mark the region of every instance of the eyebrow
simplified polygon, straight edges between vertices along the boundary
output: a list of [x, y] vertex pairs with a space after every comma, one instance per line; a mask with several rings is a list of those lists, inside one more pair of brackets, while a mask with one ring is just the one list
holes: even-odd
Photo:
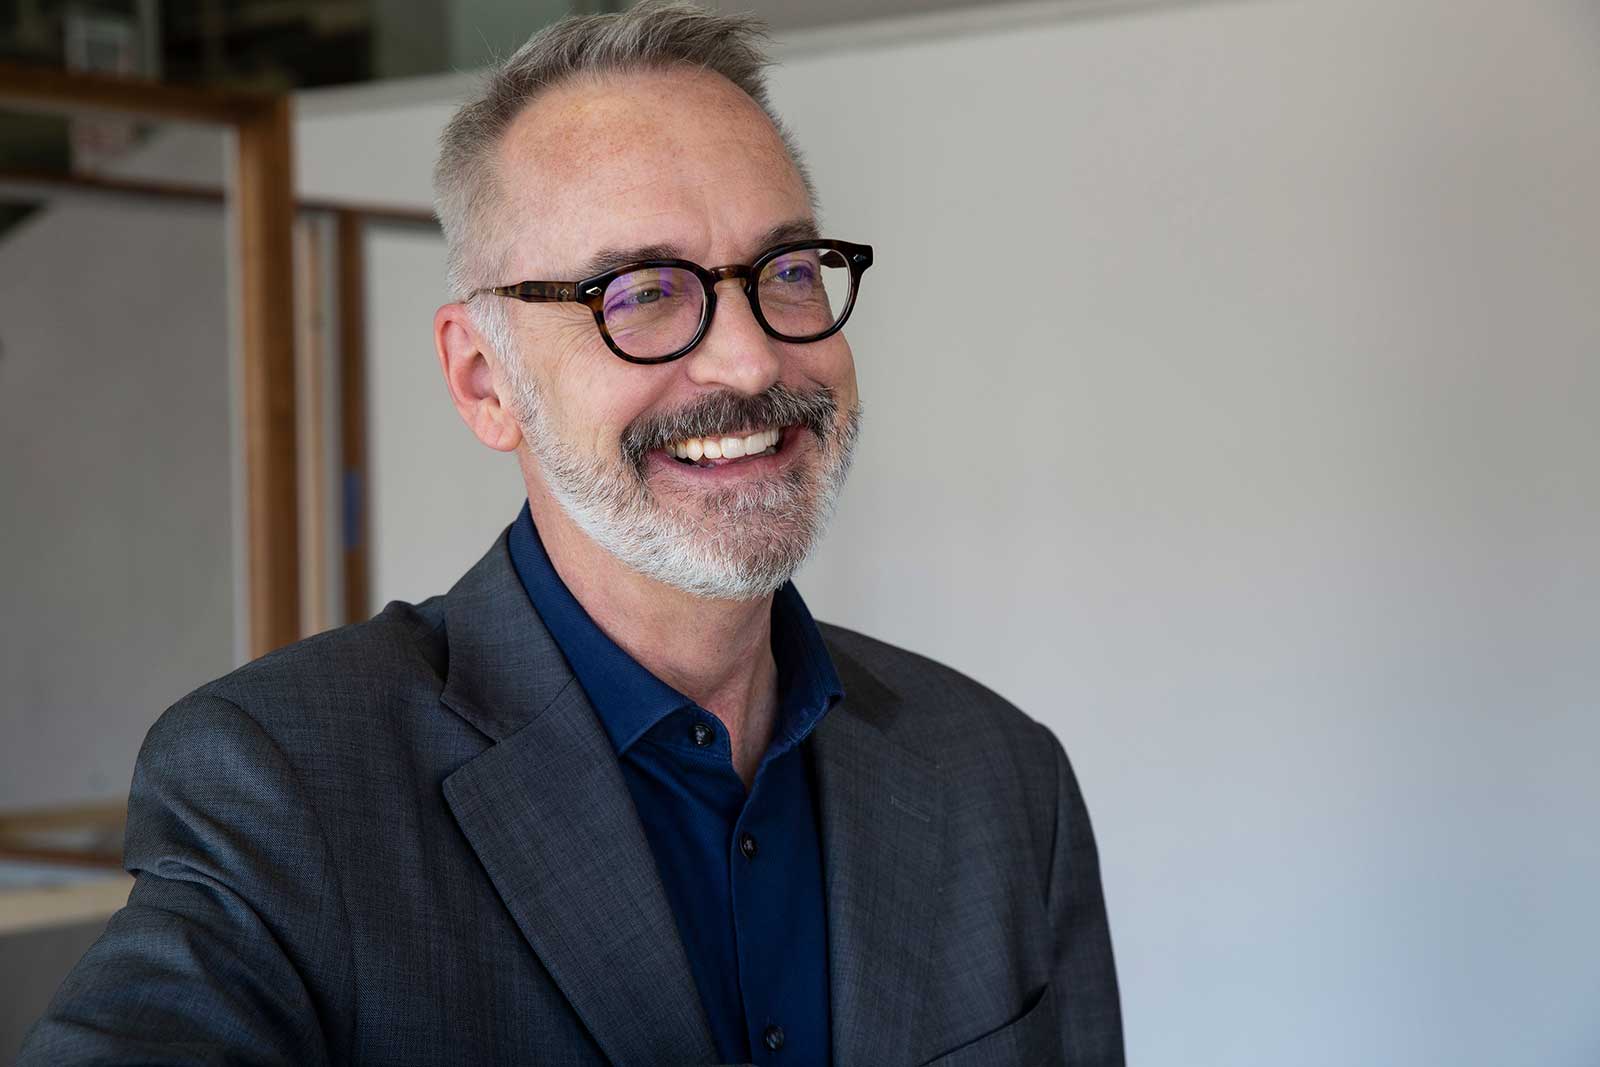
[[[628, 264], [650, 260], [686, 258], [679, 246], [668, 244], [650, 244], [630, 247], [606, 247], [597, 252], [575, 273], [578, 280], [596, 276]], [[757, 254], [774, 246], [792, 241], [817, 239], [820, 235], [815, 220], [807, 218], [788, 221], [775, 225], [760, 235], [754, 243]]]

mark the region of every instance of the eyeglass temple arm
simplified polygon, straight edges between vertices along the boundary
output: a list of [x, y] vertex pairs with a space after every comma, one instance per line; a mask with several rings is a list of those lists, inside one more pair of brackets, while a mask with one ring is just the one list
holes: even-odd
[[486, 288], [478, 291], [530, 302], [560, 302], [577, 300], [575, 283], [567, 282], [527, 281], [512, 285]]

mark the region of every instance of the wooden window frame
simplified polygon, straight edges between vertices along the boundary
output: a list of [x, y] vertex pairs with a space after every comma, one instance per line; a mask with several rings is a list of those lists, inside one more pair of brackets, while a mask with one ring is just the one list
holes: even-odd
[[293, 263], [293, 157], [290, 101], [287, 95], [182, 87], [118, 77], [0, 64], [0, 105], [69, 114], [109, 112], [148, 119], [208, 123], [229, 128], [236, 134], [230, 194], [239, 227], [234, 275], [240, 296], [240, 342], [246, 512], [248, 647], [254, 658], [300, 637], [300, 608]]

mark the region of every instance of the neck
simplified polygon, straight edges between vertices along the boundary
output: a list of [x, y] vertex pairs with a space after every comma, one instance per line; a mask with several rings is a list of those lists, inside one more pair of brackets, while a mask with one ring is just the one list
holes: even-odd
[[773, 732], [776, 718], [776, 668], [771, 649], [771, 594], [756, 601], [707, 600], [642, 576], [626, 567], [579, 530], [547, 493], [529, 493], [530, 509], [544, 547], [557, 574], [601, 630], [647, 670], [717, 717], [729, 732], [735, 768], [748, 789]]

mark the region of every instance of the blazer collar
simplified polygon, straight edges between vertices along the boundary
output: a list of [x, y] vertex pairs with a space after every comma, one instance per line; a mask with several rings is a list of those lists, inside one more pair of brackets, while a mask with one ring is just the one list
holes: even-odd
[[704, 1063], [716, 1059], [715, 1045], [654, 860], [609, 739], [554, 642], [534, 611], [513, 569], [503, 535], [487, 555], [450, 590], [445, 605], [449, 662], [442, 702], [497, 743], [449, 775], [442, 784], [446, 801], [515, 922], [605, 1054], [616, 1063]]
[[520, 729], [545, 709], [573, 679], [561, 651], [537, 615], [512, 565], [504, 532], [490, 549], [451, 589], [443, 602], [449, 661], [441, 701], [493, 741], [499, 741]]
[[[612, 1062], [711, 1062], [716, 1048], [660, 878], [608, 736], [514, 572], [505, 535], [452, 589], [444, 601], [449, 660], [442, 702], [496, 743], [446, 778], [443, 789], [450, 808], [521, 931]], [[945, 813], [938, 764], [920, 748], [914, 707], [908, 707], [859, 661], [828, 642], [846, 694], [805, 742], [814, 747], [828, 927], [833, 1060], [839, 1065], [899, 1062], [914, 1045], [915, 1012], [930, 973]]]

